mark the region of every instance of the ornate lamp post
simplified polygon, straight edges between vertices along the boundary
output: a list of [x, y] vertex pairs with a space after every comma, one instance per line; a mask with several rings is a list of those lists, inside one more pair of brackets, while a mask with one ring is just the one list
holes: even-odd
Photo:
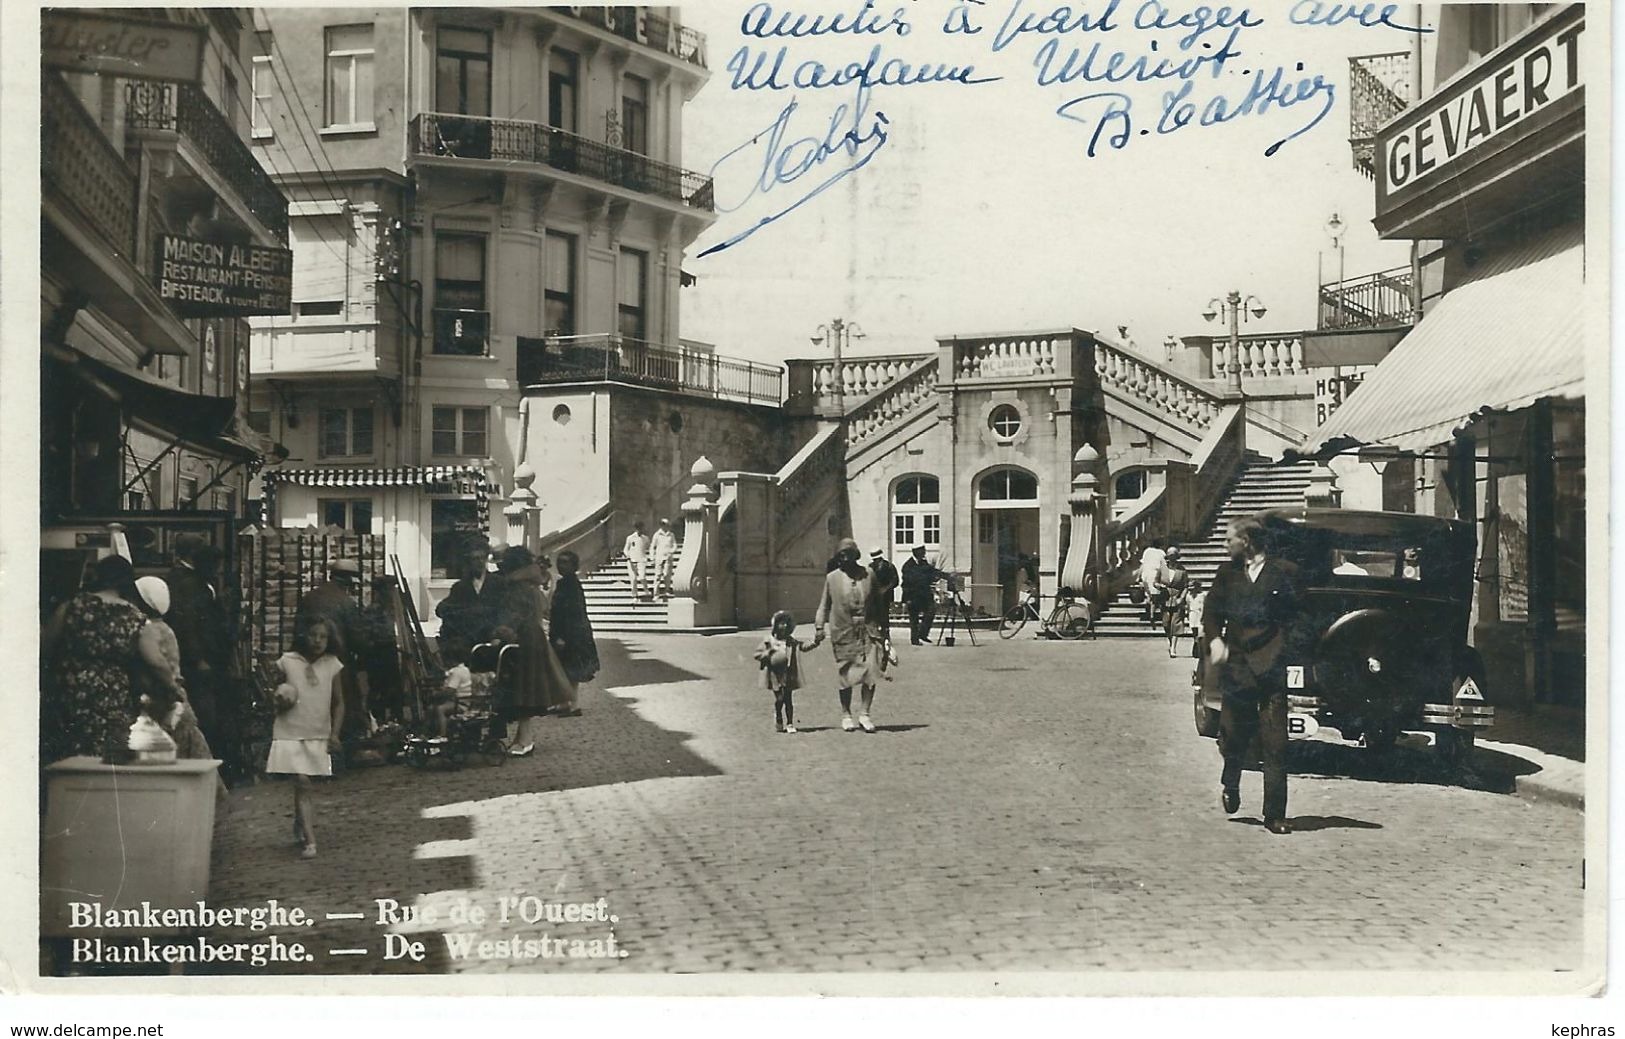
[[853, 338], [862, 339], [866, 336], [856, 322], [848, 322], [837, 316], [829, 324], [818, 326], [816, 335], [810, 338], [811, 343], [816, 346], [822, 346], [827, 339], [832, 347], [834, 360], [833, 383], [832, 387], [838, 415], [844, 417], [844, 383], [842, 369], [842, 360], [843, 350], [849, 347]]
[[1210, 323], [1222, 314], [1228, 317], [1229, 331], [1229, 343], [1227, 359], [1229, 388], [1239, 395], [1241, 391], [1241, 368], [1239, 354], [1239, 324], [1250, 316], [1261, 320], [1266, 314], [1266, 308], [1257, 297], [1249, 295], [1244, 299], [1238, 290], [1232, 290], [1222, 299], [1216, 297], [1210, 300], [1202, 316]]
[[1338, 266], [1336, 302], [1334, 312], [1334, 328], [1342, 328], [1344, 301], [1342, 293], [1345, 274], [1344, 263], [1343, 237], [1347, 230], [1347, 225], [1342, 222], [1338, 214], [1335, 211], [1326, 224], [1325, 229], [1337, 254]]

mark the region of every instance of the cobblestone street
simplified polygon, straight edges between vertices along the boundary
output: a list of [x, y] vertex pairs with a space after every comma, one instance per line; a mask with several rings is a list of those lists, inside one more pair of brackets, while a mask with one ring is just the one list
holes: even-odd
[[[211, 903], [232, 906], [277, 898], [319, 914], [307, 938], [315, 972], [582, 972], [1352, 969], [1561, 971], [1581, 966], [1583, 814], [1510, 796], [1506, 755], [1480, 747], [1477, 782], [1444, 773], [1424, 748], [1403, 745], [1378, 765], [1355, 748], [1325, 743], [1293, 745], [1290, 814], [1297, 832], [1276, 838], [1259, 825], [1259, 772], [1244, 777], [1242, 813], [1228, 820], [1218, 806], [1218, 751], [1192, 731], [1187, 659], [1168, 660], [1160, 641], [1063, 643], [983, 638], [981, 646], [902, 648], [902, 666], [877, 695], [877, 735], [841, 732], [828, 648], [807, 655], [809, 688], [796, 695], [801, 734], [777, 735], [750, 656], [758, 635], [603, 637], [604, 675], [583, 692], [584, 717], [547, 721], [537, 755], [498, 766], [422, 772], [398, 766], [347, 773], [325, 793], [319, 858], [301, 862], [290, 839], [291, 791], [272, 783], [237, 792], [217, 834]], [[615, 922], [523, 922], [527, 895], [546, 902], [605, 902]], [[435, 917], [378, 927], [373, 898], [393, 898]], [[424, 940], [424, 960], [382, 960], [386, 930]], [[554, 939], [597, 941], [614, 959], [567, 958]], [[469, 934], [468, 956], [451, 956], [442, 932]], [[485, 910], [483, 923], [450, 919], [459, 906]], [[368, 913], [366, 920], [324, 920], [323, 913]]]

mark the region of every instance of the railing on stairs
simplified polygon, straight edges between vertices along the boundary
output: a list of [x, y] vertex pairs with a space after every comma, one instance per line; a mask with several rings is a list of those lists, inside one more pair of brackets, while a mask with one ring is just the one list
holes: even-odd
[[776, 495], [775, 512], [776, 530], [783, 531], [793, 527], [805, 507], [822, 486], [844, 467], [843, 437], [839, 426], [831, 426], [821, 430], [775, 474]]
[[[1108, 598], [1129, 584], [1143, 549], [1157, 540], [1168, 538], [1173, 528], [1166, 486], [1159, 486], [1138, 500], [1130, 510], [1107, 525], [1102, 539], [1103, 592]], [[1214, 513], [1245, 458], [1246, 411], [1241, 405], [1225, 405], [1209, 424], [1206, 436], [1193, 458], [1195, 489], [1192, 513], [1197, 527]]]
[[[840, 368], [842, 402], [848, 413], [905, 376], [929, 359], [934, 365], [937, 354], [933, 352], [843, 358]], [[800, 413], [835, 417], [836, 368], [833, 360], [790, 359], [786, 361], [789, 385], [787, 406]]]
[[885, 433], [898, 421], [914, 414], [924, 402], [935, 400], [938, 375], [937, 359], [933, 356], [924, 359], [915, 368], [850, 411], [847, 422], [847, 442], [850, 449]]
[[1222, 401], [1207, 390], [1121, 348], [1098, 341], [1095, 350], [1095, 371], [1104, 391], [1116, 390], [1136, 400], [1149, 411], [1184, 427], [1195, 436], [1202, 436], [1220, 411]]

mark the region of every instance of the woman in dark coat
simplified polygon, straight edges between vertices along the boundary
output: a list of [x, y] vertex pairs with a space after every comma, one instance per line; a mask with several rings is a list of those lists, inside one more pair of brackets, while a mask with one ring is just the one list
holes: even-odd
[[580, 716], [576, 690], [579, 684], [590, 680], [600, 671], [600, 662], [587, 609], [585, 595], [578, 576], [579, 559], [576, 553], [567, 550], [559, 553], [557, 560], [560, 575], [554, 586], [550, 620], [552, 644], [570, 681], [570, 700], [560, 708], [563, 716]]
[[537, 719], [558, 703], [567, 701], [569, 680], [550, 645], [544, 623], [548, 606], [542, 587], [545, 580], [543, 562], [522, 546], [509, 546], [498, 559], [503, 582], [495, 620], [501, 635], [519, 646], [517, 674], [503, 687], [503, 720], [517, 722], [517, 730], [510, 744], [510, 754], [524, 757], [535, 750], [534, 726]]

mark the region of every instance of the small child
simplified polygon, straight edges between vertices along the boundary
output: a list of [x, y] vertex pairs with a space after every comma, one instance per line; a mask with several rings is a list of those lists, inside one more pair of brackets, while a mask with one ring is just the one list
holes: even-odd
[[450, 637], [440, 652], [443, 660], [450, 665], [441, 688], [432, 693], [430, 704], [435, 738], [444, 739], [449, 736], [449, 720], [461, 710], [461, 704], [472, 696], [474, 687], [473, 676], [466, 662], [468, 650], [465, 640]]
[[761, 669], [763, 686], [773, 693], [775, 702], [775, 731], [793, 734], [797, 732], [794, 722], [793, 691], [805, 684], [799, 657], [801, 651], [814, 649], [822, 640], [821, 636], [808, 644], [800, 641], [794, 635], [796, 623], [790, 611], [780, 610], [773, 616], [770, 633], [761, 643], [755, 655]]
[[282, 774], [294, 777], [294, 833], [304, 859], [316, 857], [315, 813], [313, 778], [332, 776], [331, 754], [340, 750], [338, 736], [343, 716], [343, 698], [338, 688], [338, 677], [343, 665], [330, 650], [336, 641], [331, 621], [318, 617], [295, 635], [293, 650], [277, 660], [285, 681], [274, 693], [279, 712], [273, 723], [272, 740], [265, 769], [268, 774]]

